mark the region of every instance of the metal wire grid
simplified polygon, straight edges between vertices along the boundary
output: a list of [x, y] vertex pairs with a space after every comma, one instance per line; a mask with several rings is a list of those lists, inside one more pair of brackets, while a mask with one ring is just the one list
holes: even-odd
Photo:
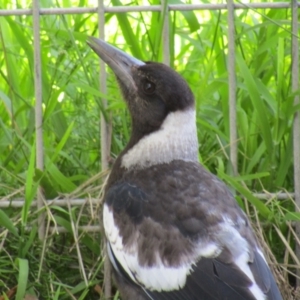
[[[233, 171], [236, 175], [238, 171], [237, 158], [238, 149], [237, 136], [236, 103], [235, 51], [234, 12], [235, 9], [275, 9], [290, 8], [292, 12], [292, 34], [292, 90], [296, 92], [299, 88], [299, 53], [298, 30], [298, 10], [300, 6], [300, 2], [293, 0], [291, 2], [261, 3], [236, 3], [232, 0], [228, 0], [226, 4], [206, 4], [164, 5], [167, 0], [163, 0], [162, 5], [146, 6], [127, 6], [105, 7], [102, 0], [98, 0], [98, 7], [43, 8], [39, 6], [39, 0], [33, 0], [32, 5], [32, 9], [22, 9], [0, 10], [0, 16], [5, 16], [28, 15], [33, 17], [34, 45], [34, 69], [35, 93], [36, 103], [35, 107], [36, 153], [36, 166], [42, 171], [44, 166], [43, 155], [42, 121], [42, 93], [40, 31], [40, 15], [80, 14], [93, 13], [98, 15], [99, 24], [98, 26], [100, 39], [105, 39], [104, 33], [105, 23], [105, 13], [141, 12], [159, 11], [165, 14], [163, 30], [163, 59], [165, 64], [169, 65], [170, 60], [169, 51], [169, 11], [214, 10], [228, 9], [228, 68], [229, 102], [230, 136], [230, 159], [233, 167]], [[264, 199], [269, 199], [275, 197], [278, 199], [294, 198], [298, 207], [300, 207], [300, 119], [299, 110], [294, 115], [293, 134], [294, 177], [295, 189], [294, 193], [265, 194], [264, 193], [254, 194], [257, 198]], [[65, 206], [69, 204], [74, 205], [82, 205], [87, 201], [83, 199], [61, 200], [47, 200], [44, 202], [41, 191], [38, 191], [37, 200], [33, 201], [32, 205], [40, 209], [47, 205], [54, 205]], [[100, 90], [104, 95], [106, 92], [106, 75], [104, 62], [100, 60], [100, 73], [99, 77], [100, 85]], [[24, 199], [16, 199], [12, 201], [6, 200], [0, 202], [0, 207], [22, 207], [24, 203]], [[109, 164], [105, 159], [108, 155], [107, 143], [104, 142], [101, 146], [102, 165], [105, 170]], [[108, 141], [108, 136], [107, 125], [102, 115], [101, 122], [101, 131], [102, 141]], [[40, 214], [38, 221], [39, 225], [39, 237], [43, 239], [45, 232], [44, 215]], [[85, 226], [81, 228], [90, 232], [99, 231], [99, 226]], [[299, 104], [299, 96], [295, 96], [294, 101], [294, 105]], [[297, 224], [297, 232], [300, 236], [300, 224]], [[63, 232], [64, 228], [55, 228], [56, 231]], [[92, 200], [91, 204], [96, 204], [97, 200]]]

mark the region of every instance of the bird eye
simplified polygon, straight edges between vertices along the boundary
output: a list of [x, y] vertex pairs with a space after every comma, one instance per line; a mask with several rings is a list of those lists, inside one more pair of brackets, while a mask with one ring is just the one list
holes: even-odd
[[145, 81], [145, 83], [143, 85], [143, 89], [146, 94], [152, 94], [154, 92], [156, 87], [154, 83], [149, 81]]

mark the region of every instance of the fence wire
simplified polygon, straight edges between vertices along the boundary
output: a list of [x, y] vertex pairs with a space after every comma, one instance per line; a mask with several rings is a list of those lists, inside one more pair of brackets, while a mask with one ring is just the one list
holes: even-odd
[[[39, 8], [40, 0], [34, 0], [32, 9], [0, 9], [0, 16], [17, 16], [24, 15], [33, 17], [34, 46], [34, 70], [35, 92], [36, 103], [35, 107], [36, 153], [36, 167], [42, 170], [44, 166], [43, 157], [43, 149], [42, 126], [43, 122], [42, 115], [42, 91], [40, 35], [40, 24], [39, 20], [41, 15], [98, 14], [98, 23], [99, 37], [105, 40], [105, 13], [146, 12], [160, 12], [164, 14], [164, 22], [162, 38], [163, 48], [163, 60], [165, 64], [169, 65], [170, 61], [169, 36], [169, 11], [178, 11], [215, 10], [228, 10], [228, 76], [229, 92], [228, 99], [230, 122], [230, 158], [234, 174], [238, 173], [237, 156], [238, 151], [237, 134], [236, 107], [236, 89], [235, 66], [235, 36], [234, 27], [235, 21], [234, 10], [247, 9], [291, 9], [292, 15], [291, 23], [292, 27], [291, 39], [292, 43], [292, 87], [293, 91], [299, 91], [299, 71], [298, 12], [300, 6], [300, 2], [293, 0], [289, 2], [263, 3], [236, 3], [232, 0], [228, 0], [226, 4], [192, 4], [172, 5], [167, 4], [167, 0], [162, 1], [162, 5], [123, 6], [105, 7], [102, 0], [98, 0], [98, 7], [43, 8]], [[293, 193], [280, 193], [276, 194], [268, 193], [264, 193], [252, 194], [259, 199], [287, 199], [294, 198], [298, 207], [300, 207], [300, 117], [299, 112], [295, 112], [293, 128], [293, 139], [294, 177], [295, 189]], [[68, 200], [60, 199], [44, 201], [40, 190], [38, 193], [37, 200], [32, 202], [32, 206], [36, 206], [39, 210], [45, 206], [57, 205], [61, 206], [74, 205], [82, 205], [87, 201], [83, 199], [74, 199]], [[108, 165], [106, 159], [109, 153], [108, 127], [103, 116], [101, 116], [102, 165], [105, 169]], [[106, 74], [103, 61], [100, 60], [100, 90], [104, 95], [106, 92]], [[0, 203], [0, 207], [22, 207], [24, 203], [23, 199], [8, 200], [4, 199]], [[44, 223], [44, 216], [41, 214], [38, 221], [40, 226], [39, 233], [39, 237], [43, 239], [45, 230]], [[92, 232], [100, 230], [98, 226], [85, 226], [84, 230]], [[294, 102], [295, 105], [299, 104], [299, 97], [295, 95]], [[300, 223], [297, 227], [297, 232], [300, 237]], [[55, 228], [56, 231], [63, 232], [64, 228]], [[91, 202], [96, 204], [96, 200]]]
[[[98, 7], [73, 7], [69, 8], [40, 8], [40, 15], [56, 15], [75, 14], [98, 13]], [[115, 13], [138, 12], [158, 12], [162, 11], [162, 5], [154, 5], [148, 6], [142, 5], [144, 6], [123, 6], [107, 7], [103, 7], [104, 13]], [[181, 11], [204, 10], [218, 10], [227, 9], [227, 4], [183, 4], [179, 5], [169, 4], [168, 7], [168, 11]], [[275, 3], [233, 3], [234, 9], [276, 9], [291, 8], [291, 4], [288, 2], [277, 2]], [[12, 9], [6, 10], [2, 9], [0, 12], [0, 16], [32, 15], [33, 11], [32, 9]], [[295, 1], [298, 8], [300, 6], [300, 2]], [[99, 0], [99, 2], [103, 3], [103, 1]]]

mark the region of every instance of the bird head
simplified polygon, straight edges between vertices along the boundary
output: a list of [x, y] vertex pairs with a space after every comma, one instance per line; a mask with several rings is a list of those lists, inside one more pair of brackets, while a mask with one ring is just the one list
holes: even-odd
[[[185, 128], [192, 128], [193, 142], [193, 158], [197, 157], [197, 143], [194, 113], [194, 97], [189, 87], [183, 78], [173, 70], [164, 64], [153, 62], [143, 62], [129, 55], [109, 44], [99, 39], [91, 37], [88, 41], [88, 44], [96, 53], [113, 71], [117, 79], [123, 95], [129, 109], [132, 120], [132, 131], [131, 142], [129, 142], [129, 149], [135, 145], [142, 139], [151, 136], [151, 142], [144, 144], [141, 151], [145, 153], [152, 148], [156, 149], [157, 156], [159, 162], [165, 162], [167, 158], [162, 158], [161, 153], [170, 150], [169, 158], [181, 159], [180, 149], [182, 149], [182, 157], [190, 156], [190, 152], [187, 148], [191, 146], [191, 139], [187, 140], [190, 135], [179, 131]], [[146, 156], [138, 162], [143, 166], [151, 164], [151, 158]], [[152, 135], [156, 132], [161, 132], [165, 129], [163, 136], [159, 135]], [[172, 155], [173, 148], [176, 153], [174, 157]], [[176, 133], [176, 128], [178, 128], [178, 136]], [[153, 152], [150, 156], [156, 155]], [[166, 127], [166, 123], [171, 124]]]
[[189, 87], [180, 75], [164, 64], [152, 62], [143, 62], [106, 43], [100, 39], [90, 38], [88, 44], [96, 53], [114, 72], [119, 83], [124, 99], [127, 104], [131, 114], [133, 126], [140, 130], [144, 134], [158, 130], [169, 112], [173, 112], [177, 110], [184, 110], [194, 106], [194, 100], [193, 95]]

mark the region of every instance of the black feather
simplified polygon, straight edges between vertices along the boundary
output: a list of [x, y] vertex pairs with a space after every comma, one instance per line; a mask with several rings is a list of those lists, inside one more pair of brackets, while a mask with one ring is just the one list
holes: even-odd
[[117, 214], [126, 213], [134, 223], [140, 223], [145, 215], [144, 207], [144, 203], [147, 199], [146, 194], [139, 188], [126, 182], [122, 182], [124, 183], [119, 183], [110, 188], [107, 193], [105, 198], [108, 205], [112, 207], [113, 211]]

